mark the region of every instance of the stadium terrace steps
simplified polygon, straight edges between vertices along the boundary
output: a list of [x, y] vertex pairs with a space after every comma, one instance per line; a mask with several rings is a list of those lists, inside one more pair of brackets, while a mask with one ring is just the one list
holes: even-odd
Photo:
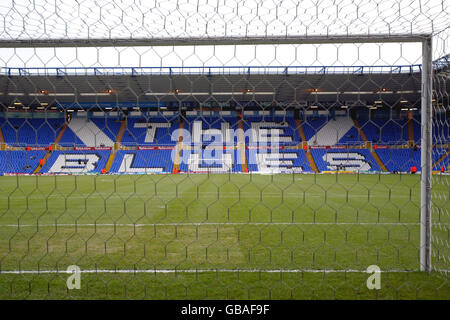
[[450, 155], [450, 150], [446, 150], [448, 151], [445, 153], [438, 159], [436, 161], [433, 165], [433, 168], [437, 167], [446, 157]]
[[66, 124], [65, 122], [62, 127], [61, 127], [59, 132], [56, 138], [55, 137], [54, 145], [58, 145], [62, 138], [68, 126], [67, 122]]
[[347, 117], [338, 117], [334, 120], [329, 120], [318, 132], [308, 140], [308, 145], [327, 146], [331, 146], [336, 145], [353, 126], [354, 124], [351, 118]]
[[[302, 122], [301, 120], [297, 119], [295, 120], [297, 132], [303, 144], [307, 143], [306, 142], [306, 137], [303, 129]], [[312, 170], [317, 173], [319, 172], [317, 167], [313, 156], [309, 149], [308, 149], [306, 150], [305, 151], [305, 155]]]
[[238, 146], [237, 146], [240, 157], [241, 168], [242, 172], [247, 172], [249, 171], [248, 166], [246, 149], [245, 145], [245, 141], [244, 126], [241, 115], [242, 114], [241, 112], [238, 116], [237, 124], [238, 128]]
[[3, 134], [1, 127], [0, 128], [0, 143], [5, 143], [4, 137]]
[[414, 126], [413, 119], [410, 118], [408, 121], [408, 134], [409, 146], [413, 147], [415, 139], [414, 130]]
[[388, 172], [389, 171], [382, 161], [381, 159], [376, 152], [377, 151], [371, 150], [371, 154], [377, 163], [384, 172]]
[[[372, 149], [372, 145], [370, 148], [370, 152], [372, 156], [375, 160], [379, 166], [384, 172], [388, 172], [389, 171], [381, 159], [378, 155], [375, 150]], [[359, 134], [363, 141], [367, 144], [368, 142], [368, 140], [360, 125], [358, 120], [357, 119], [353, 119], [354, 125], [358, 130]]]
[[301, 120], [297, 119], [295, 119], [295, 121], [297, 132], [299, 136], [299, 137], [303, 143], [306, 142], [306, 137], [303, 129], [302, 122]]
[[310, 150], [307, 150], [305, 153], [305, 155], [312, 170], [316, 173], [320, 172], [319, 171], [316, 164], [313, 156]]
[[368, 142], [368, 140], [365, 134], [360, 125], [359, 121], [357, 119], [353, 119], [354, 125], [357, 129], [361, 138], [364, 142]]
[[33, 174], [35, 174], [39, 173], [42, 168], [46, 163], [50, 157], [52, 153], [52, 152], [53, 151], [49, 150], [42, 159], [42, 164], [39, 163], [37, 167], [34, 169]]
[[5, 142], [3, 134], [1, 127], [0, 128], [0, 150], [5, 150], [6, 148]]
[[65, 122], [61, 127], [59, 132], [55, 139], [52, 149], [48, 151], [42, 159], [42, 164], [38, 164], [38, 165], [33, 172], [33, 174], [36, 174], [40, 172], [42, 168], [43, 168], [50, 157], [54, 148], [58, 145], [68, 126], [67, 122], [66, 124]]
[[124, 134], [125, 131], [127, 126], [127, 120], [121, 120], [121, 125], [118, 133], [116, 137], [116, 147], [118, 147], [122, 141]]
[[108, 172], [110, 171], [111, 167], [114, 162], [114, 161], [116, 154], [116, 150], [112, 150], [109, 156], [105, 166], [105, 171]]
[[112, 150], [109, 156], [105, 166], [105, 171], [106, 173], [110, 171], [115, 159], [117, 151], [120, 147], [121, 142], [126, 128], [127, 126], [127, 120], [121, 120], [121, 125], [118, 133], [116, 137], [114, 148]]
[[93, 122], [85, 118], [73, 118], [70, 122], [68, 126], [76, 135], [86, 146], [95, 147], [114, 147], [114, 142]]
[[174, 159], [172, 173], [178, 173], [180, 169], [181, 155], [181, 153], [183, 149], [183, 134], [185, 126], [185, 121], [182, 119], [180, 119], [179, 129], [179, 133], [177, 141]]

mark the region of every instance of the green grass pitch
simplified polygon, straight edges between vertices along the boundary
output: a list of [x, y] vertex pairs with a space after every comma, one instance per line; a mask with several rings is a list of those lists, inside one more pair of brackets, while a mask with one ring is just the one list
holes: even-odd
[[[325, 175], [291, 174], [265, 175], [234, 174], [175, 175], [69, 176], [28, 176], [0, 177], [0, 299], [101, 299], [105, 298], [196, 299], [449, 299], [450, 286], [446, 277], [436, 271], [430, 274], [419, 272], [420, 210], [420, 177], [412, 175], [329, 174]], [[78, 265], [83, 271], [80, 290], [68, 290], [65, 285], [68, 274], [64, 273], [68, 265]], [[368, 290], [366, 286], [367, 274], [358, 271], [364, 270], [370, 265], [378, 265], [382, 270], [380, 290]], [[448, 189], [448, 180], [440, 186]]]

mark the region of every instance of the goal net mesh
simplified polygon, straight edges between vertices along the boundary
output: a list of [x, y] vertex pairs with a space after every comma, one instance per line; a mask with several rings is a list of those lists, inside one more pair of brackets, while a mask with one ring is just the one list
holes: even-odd
[[[0, 298], [273, 299], [397, 299], [448, 298], [450, 161], [449, 102], [449, 4], [445, 1], [279, 1], [227, 0], [137, 1], [2, 0], [0, 4], [0, 180]], [[431, 231], [432, 272], [420, 272], [421, 230], [422, 67], [422, 41], [432, 36], [433, 84], [432, 107], [432, 198]], [[381, 272], [381, 289], [367, 284], [369, 266], [376, 265]], [[79, 289], [66, 270], [79, 270]]]
[[432, 181], [432, 222], [433, 226], [432, 231], [432, 235], [433, 267], [447, 276], [450, 264], [450, 232], [449, 228], [450, 224], [449, 198], [450, 182], [447, 174], [450, 163], [449, 151], [450, 131], [449, 85], [449, 74], [450, 57], [448, 53], [448, 49], [449, 29], [448, 28], [435, 36], [435, 55], [441, 57], [435, 60], [435, 70], [433, 78], [433, 98], [432, 102], [433, 110], [433, 165], [433, 169], [437, 174], [434, 175]]

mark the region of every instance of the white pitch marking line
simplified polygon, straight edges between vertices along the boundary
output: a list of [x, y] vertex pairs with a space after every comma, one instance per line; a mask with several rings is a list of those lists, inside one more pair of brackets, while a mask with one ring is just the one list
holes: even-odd
[[[120, 273], [124, 274], [145, 273], [160, 273], [164, 274], [175, 273], [210, 273], [214, 272], [239, 273], [367, 273], [367, 270], [346, 269], [339, 270], [329, 269], [272, 269], [268, 270], [246, 269], [182, 269], [178, 270], [172, 269], [153, 269], [121, 270], [99, 269], [85, 270], [81, 269], [80, 273], [92, 274], [101, 273], [112, 273], [116, 274]], [[64, 270], [12, 270], [10, 271], [0, 271], [0, 275], [3, 274], [64, 274], [71, 273]], [[382, 273], [399, 273], [418, 272], [418, 270], [400, 270], [394, 269], [392, 270], [381, 270]]]
[[110, 227], [114, 226], [119, 227], [144, 227], [151, 226], [149, 227], [158, 226], [200, 226], [204, 225], [211, 226], [255, 225], [266, 225], [264, 226], [276, 225], [349, 225], [420, 225], [420, 222], [394, 222], [390, 223], [388, 222], [384, 223], [368, 222], [339, 222], [335, 223], [331, 222], [210, 222], [204, 223], [200, 222], [198, 223], [158, 223], [150, 224], [152, 223], [144, 224], [115, 224], [111, 223], [107, 224], [96, 224], [92, 223], [82, 224], [43, 224], [14, 224], [0, 225], [0, 227], [76, 227], [90, 227], [95, 226], [100, 227], [104, 226]]
[[[63, 196], [65, 195], [50, 195], [45, 198], [50, 199], [57, 198], [78, 199], [93, 198], [93, 196], [106, 197], [110, 196], [110, 194], [98, 193], [93, 194], [82, 194]], [[281, 196], [283, 192], [261, 192], [259, 193], [241, 193], [242, 197], [251, 199], [255, 198], [259, 199], [261, 194], [267, 198], [277, 197]], [[308, 191], [300, 191], [296, 193], [291, 192], [283, 194], [285, 196], [302, 197], [305, 192], [307, 197], [318, 198], [322, 198], [325, 192], [321, 192], [321, 194], [308, 194]], [[215, 199], [217, 196], [217, 192], [207, 192], [203, 191], [199, 192], [183, 192], [182, 190], [181, 195], [212, 195]], [[349, 198], [367, 198], [370, 196], [367, 194], [353, 194], [349, 193]], [[14, 199], [36, 199], [34, 200], [43, 199], [40, 197], [35, 198], [25, 195], [13, 196]], [[174, 192], [158, 192], [151, 195], [152, 196], [163, 196], [167, 195], [171, 196], [174, 195]], [[328, 190], [327, 195], [332, 196], [337, 196], [341, 197], [347, 193], [339, 192], [329, 192]], [[219, 194], [219, 198], [222, 199], [235, 198], [235, 195], [225, 194]], [[393, 199], [404, 198], [410, 199], [411, 197], [408, 195], [397, 194], [391, 198]], [[371, 199], [379, 196], [371, 194], [370, 197]], [[123, 199], [118, 197], [114, 197], [111, 199]], [[236, 191], [231, 191], [228, 193], [236, 193]], [[150, 197], [145, 199], [151, 199]]]

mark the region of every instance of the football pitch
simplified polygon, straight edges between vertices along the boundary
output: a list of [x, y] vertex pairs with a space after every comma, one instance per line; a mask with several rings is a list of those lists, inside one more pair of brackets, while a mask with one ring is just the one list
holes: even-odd
[[[165, 299], [449, 299], [450, 285], [443, 274], [419, 272], [420, 220], [420, 176], [393, 174], [288, 174], [266, 175], [242, 174], [179, 174], [172, 175], [0, 176], [0, 299], [100, 299], [104, 298]], [[366, 285], [368, 274], [364, 272], [372, 264], [381, 268], [381, 290], [369, 290]], [[76, 264], [82, 271], [80, 289], [68, 290], [66, 268]], [[434, 188], [448, 188], [449, 182], [445, 181]], [[435, 237], [439, 237], [439, 229], [433, 230]]]

